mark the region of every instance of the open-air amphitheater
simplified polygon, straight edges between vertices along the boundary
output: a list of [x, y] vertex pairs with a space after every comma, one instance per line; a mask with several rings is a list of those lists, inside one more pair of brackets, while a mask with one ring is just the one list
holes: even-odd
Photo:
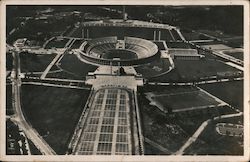
[[185, 44], [185, 39], [178, 28], [169, 25], [135, 20], [119, 20], [107, 20], [84, 22], [77, 26], [74, 30], [70, 35], [70, 37], [80, 38], [85, 40], [75, 52], [78, 54], [78, 58], [83, 61], [93, 64], [97, 65], [126, 66], [134, 66], [151, 62], [161, 56], [161, 51], [166, 51], [165, 54], [171, 55], [171, 58], [175, 58], [196, 59], [202, 56], [198, 54], [196, 49], [186, 48], [176, 48], [168, 47], [168, 43]]

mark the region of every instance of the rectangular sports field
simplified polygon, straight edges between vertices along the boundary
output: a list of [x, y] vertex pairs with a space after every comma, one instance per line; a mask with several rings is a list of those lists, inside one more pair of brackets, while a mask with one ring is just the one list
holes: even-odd
[[215, 97], [199, 89], [194, 87], [190, 88], [191, 87], [187, 87], [185, 88], [178, 89], [175, 91], [155, 92], [154, 92], [146, 94], [148, 99], [152, 102], [150, 103], [153, 104], [164, 111], [166, 111], [170, 109], [174, 112], [190, 110], [206, 108], [210, 108], [212, 107], [224, 105], [226, 103], [224, 103]]

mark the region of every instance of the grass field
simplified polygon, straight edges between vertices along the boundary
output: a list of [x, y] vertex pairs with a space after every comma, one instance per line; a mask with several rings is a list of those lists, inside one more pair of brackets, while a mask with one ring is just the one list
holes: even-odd
[[42, 155], [42, 154], [37, 148], [32, 141], [28, 139], [29, 146], [31, 154], [34, 155]]
[[195, 32], [193, 32], [189, 30], [181, 30], [181, 32], [186, 40], [190, 41], [193, 40], [209, 40], [210, 38]]
[[138, 57], [136, 53], [134, 52], [133, 52], [126, 50], [122, 50], [112, 49], [114, 50], [110, 50], [105, 53], [103, 53], [102, 58], [105, 59], [111, 59], [118, 58], [122, 60], [130, 60], [137, 59]]
[[199, 32], [210, 35], [211, 36], [217, 37], [222, 39], [225, 38], [229, 38], [234, 36], [232, 35], [231, 35], [219, 32], [220, 31], [208, 30], [197, 30], [197, 32]]
[[43, 72], [49, 64], [53, 59], [55, 56], [55, 54], [47, 55], [38, 55], [27, 53], [20, 53], [21, 71], [24, 72]]
[[13, 64], [13, 57], [11, 53], [6, 53], [6, 70], [8, 71], [12, 70]]
[[194, 43], [201, 46], [205, 45], [209, 45], [220, 44], [222, 43], [216, 40], [212, 40], [214, 41], [204, 42], [196, 42]]
[[167, 74], [157, 78], [153, 78], [152, 81], [163, 81], [161, 82], [168, 81], [180, 81], [178, 82], [184, 81], [188, 81], [197, 80], [197, 79], [202, 77], [203, 78], [211, 76], [217, 75], [218, 72], [234, 72], [238, 71], [238, 70], [217, 60], [213, 59], [208, 59], [204, 58], [206, 59], [196, 60], [174, 60], [175, 65], [175, 69], [171, 71], [171, 72]]
[[243, 111], [243, 81], [232, 81], [234, 82], [218, 83], [208, 84], [204, 85], [200, 85], [201, 88], [205, 90], [219, 98], [235, 107], [241, 109], [239, 110]]
[[83, 90], [68, 89], [62, 88], [47, 87], [39, 86], [26, 85], [22, 87], [22, 91], [21, 95], [22, 103], [22, 108], [26, 118], [31, 124], [39, 133], [51, 146], [58, 154], [65, 154], [67, 147], [68, 143], [70, 140], [75, 127], [81, 114], [81, 112], [88, 97], [89, 91]]
[[166, 93], [159, 95], [153, 95], [151, 98], [156, 102], [166, 109], [170, 108], [173, 111], [188, 108], [193, 108], [197, 107], [214, 105], [214, 106], [219, 104], [217, 101], [203, 92], [197, 89], [198, 90], [192, 90], [192, 89], [186, 92], [170, 93]]
[[66, 79], [81, 80], [85, 79], [85, 78], [84, 76], [80, 77], [81, 76], [76, 75], [73, 73], [72, 73], [65, 71], [59, 71], [61, 72], [49, 73], [46, 75], [46, 78], [55, 78]]
[[164, 155], [164, 152], [163, 152], [155, 147], [154, 147], [147, 143], [144, 144], [145, 151], [145, 155]]
[[138, 73], [143, 74], [141, 75], [145, 78], [151, 78], [155, 76], [159, 75], [169, 70], [170, 64], [169, 60], [167, 59], [158, 59], [152, 62], [141, 66], [135, 67], [135, 69]]
[[84, 41], [85, 40], [76, 40], [71, 47], [73, 49], [78, 49]]
[[69, 40], [68, 38], [59, 39], [55, 38], [50, 41], [45, 45], [45, 49], [58, 48], [64, 48], [64, 47]]
[[94, 72], [97, 68], [97, 66], [91, 65], [83, 62], [78, 59], [77, 56], [68, 54], [67, 56], [66, 54], [60, 62], [61, 63], [60, 67], [65, 70], [72, 73], [77, 76], [81, 78], [84, 78], [88, 73], [89, 72]]
[[210, 155], [243, 155], [243, 149], [242, 145], [244, 140], [240, 137], [234, 137], [224, 136], [217, 133], [215, 129], [217, 123], [223, 122], [236, 123], [238, 123], [237, 124], [242, 122], [242, 117], [232, 117], [234, 118], [222, 119], [221, 120], [214, 122], [210, 123], [206, 128], [195, 143], [194, 143], [186, 150], [186, 154], [188, 155], [192, 154], [205, 155], [209, 154]]
[[14, 111], [12, 105], [12, 85], [6, 85], [6, 115], [13, 115], [14, 113]]
[[154, 41], [156, 42], [153, 42], [157, 45], [159, 50], [166, 50], [165, 46], [164, 46], [163, 42]]
[[180, 42], [166, 42], [168, 48], [177, 48], [190, 49], [191, 47], [188, 43]]
[[243, 60], [244, 55], [243, 52], [223, 52], [226, 54], [238, 59]]

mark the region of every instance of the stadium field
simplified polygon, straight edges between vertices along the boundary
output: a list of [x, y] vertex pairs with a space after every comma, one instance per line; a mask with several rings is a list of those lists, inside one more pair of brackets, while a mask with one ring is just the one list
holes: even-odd
[[138, 58], [136, 53], [126, 50], [119, 50], [113, 49], [115, 50], [110, 50], [103, 54], [102, 57], [102, 58], [107, 59], [112, 59], [119, 58], [121, 60], [131, 60], [136, 59]]
[[61, 88], [47, 87], [42, 86], [24, 85], [21, 90], [22, 107], [25, 117], [31, 124], [48, 143], [56, 152], [58, 154], [65, 154], [70, 140], [76, 124], [77, 124], [79, 118], [82, 110], [86, 102], [87, 98], [90, 92], [86, 90], [81, 90]]

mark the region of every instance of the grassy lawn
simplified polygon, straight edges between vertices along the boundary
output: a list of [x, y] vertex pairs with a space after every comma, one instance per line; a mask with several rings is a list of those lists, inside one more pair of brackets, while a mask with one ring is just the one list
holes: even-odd
[[73, 49], [78, 49], [84, 41], [85, 40], [76, 40], [71, 47]]
[[201, 88], [207, 91], [217, 97], [230, 104], [235, 107], [241, 109], [239, 110], [243, 111], [243, 81], [232, 81], [234, 82], [218, 83], [208, 84], [204, 85], [200, 85]]
[[56, 38], [52, 39], [52, 40], [47, 43], [49, 44], [46, 44], [45, 49], [56, 48], [64, 48], [64, 47], [69, 40], [68, 38], [59, 39]]
[[195, 80], [202, 77], [207, 77], [217, 75], [217, 73], [222, 72], [234, 72], [238, 71], [238, 70], [230, 66], [218, 61], [214, 59], [208, 59], [204, 58], [206, 59], [196, 60], [174, 60], [175, 65], [175, 69], [171, 71], [171, 72], [167, 74], [157, 78], [153, 78], [152, 81], [163, 81], [161, 82], [168, 81], [190, 81]]
[[157, 45], [159, 50], [166, 50], [165, 46], [164, 46], [163, 42], [159, 42], [155, 41], [154, 43]]
[[191, 145], [186, 151], [187, 156], [188, 155], [192, 154], [205, 155], [209, 154], [210, 155], [243, 155], [243, 145], [242, 147], [243, 139], [240, 137], [234, 137], [224, 136], [217, 133], [215, 129], [217, 123], [224, 122], [235, 123], [239, 123], [239, 121], [242, 121], [242, 117], [232, 117], [234, 118], [222, 119], [218, 121], [215, 121], [209, 124], [201, 135], [196, 142]]
[[42, 154], [39, 150], [34, 144], [31, 140], [28, 139], [29, 146], [31, 154], [32, 155], [42, 155]]
[[226, 54], [238, 59], [243, 60], [244, 55], [243, 52], [223, 52]]
[[13, 64], [13, 57], [11, 53], [6, 53], [6, 70], [8, 71], [12, 70]]
[[198, 90], [194, 91], [190, 90], [192, 91], [186, 92], [181, 92], [173, 94], [167, 94], [167, 93], [162, 96], [153, 96], [152, 99], [157, 101], [158, 102], [165, 108], [169, 107], [173, 110], [187, 108], [203, 106], [214, 105], [218, 105], [219, 103], [209, 96], [205, 94], [205, 93]]
[[14, 113], [12, 105], [12, 85], [6, 85], [6, 115], [12, 115]]
[[97, 68], [97, 66], [91, 65], [83, 62], [78, 59], [77, 56], [68, 54], [67, 56], [66, 54], [60, 62], [62, 64], [60, 65], [62, 69], [63, 69], [76, 75], [81, 78], [84, 78], [88, 73], [89, 72], [94, 72]]
[[22, 94], [21, 92], [22, 100], [22, 108], [25, 114], [26, 119], [28, 120], [39, 133], [51, 146], [58, 154], [65, 154], [67, 147], [68, 143], [70, 140], [76, 124], [81, 114], [81, 112], [86, 102], [87, 98], [89, 94], [89, 91], [83, 90], [68, 89], [62, 88], [46, 87], [40, 86], [26, 85], [22, 87]]
[[186, 40], [190, 41], [193, 40], [209, 40], [210, 38], [200, 34], [196, 32], [193, 32], [189, 30], [181, 30], [181, 32]]
[[80, 77], [80, 76], [73, 74], [75, 73], [70, 73], [66, 71], [59, 71], [61, 72], [52, 73], [48, 73], [46, 76], [46, 78], [54, 78], [67, 79], [82, 80], [84, 79], [84, 76]]
[[24, 72], [43, 72], [53, 59], [55, 56], [55, 54], [45, 55], [38, 55], [27, 53], [20, 53], [21, 71]]
[[168, 48], [179, 48], [190, 49], [191, 47], [188, 43], [180, 42], [166, 42]]
[[143, 74], [141, 75], [145, 78], [151, 78], [155, 76], [159, 75], [169, 70], [170, 64], [169, 60], [167, 59], [158, 59], [152, 62], [141, 66], [135, 67], [135, 69], [138, 73]]
[[164, 155], [164, 151], [163, 153], [162, 151], [158, 149], [153, 146], [149, 145], [151, 144], [145, 143], [144, 145], [145, 151], [145, 155]]

